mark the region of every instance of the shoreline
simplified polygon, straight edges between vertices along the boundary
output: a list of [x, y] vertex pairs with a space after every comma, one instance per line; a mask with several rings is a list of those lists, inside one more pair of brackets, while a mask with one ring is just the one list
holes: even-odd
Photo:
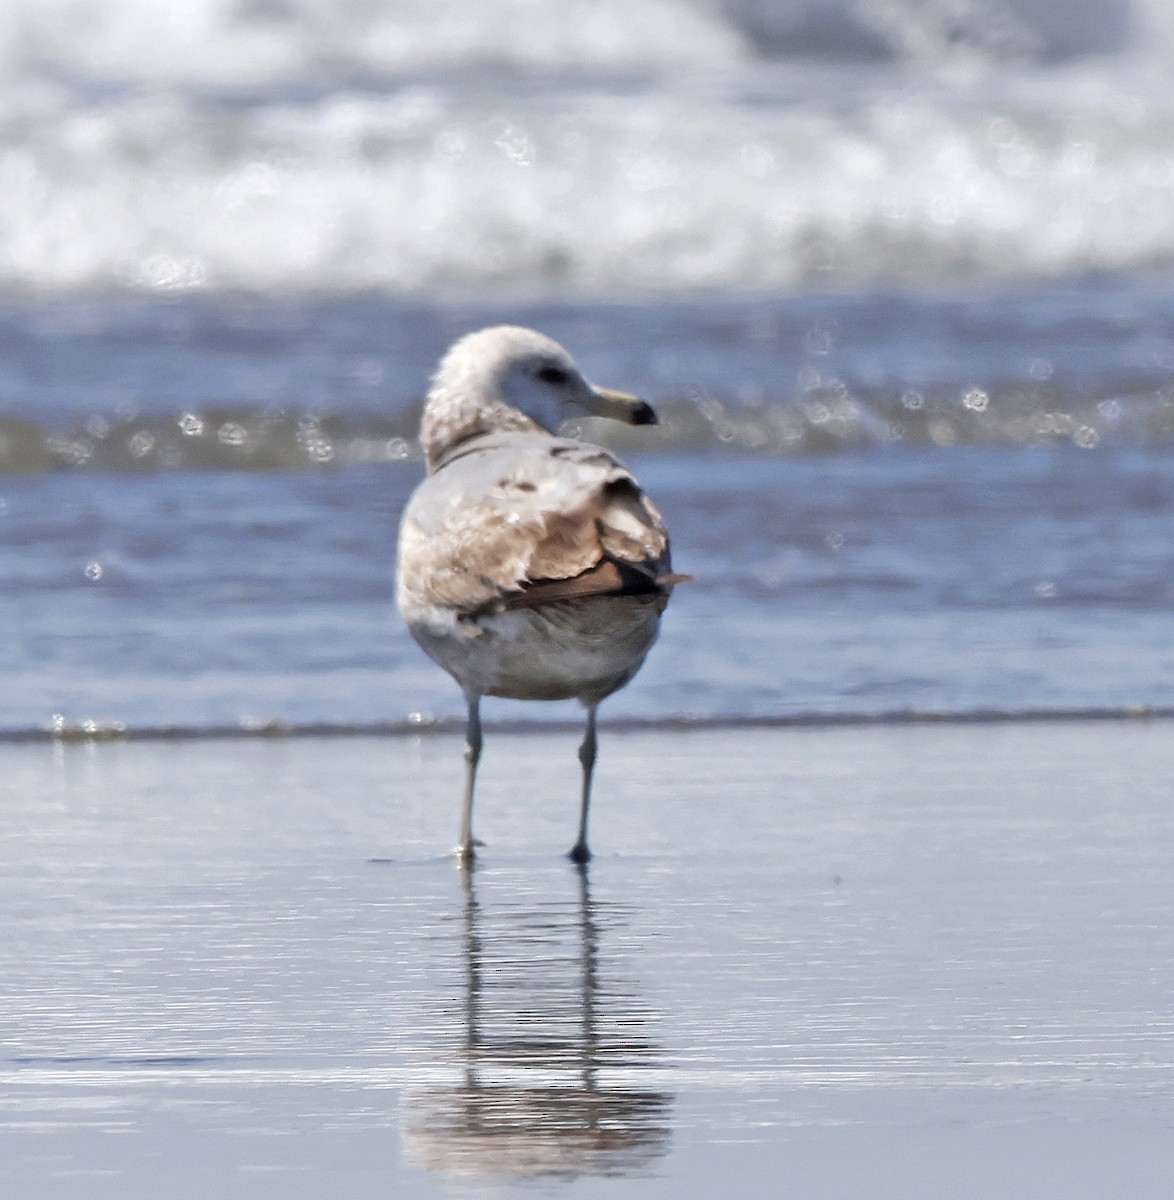
[[[1056, 708], [941, 710], [906, 709], [877, 712], [821, 712], [782, 714], [600, 718], [598, 729], [615, 733], [679, 733], [747, 730], [869, 728], [937, 726], [1029, 725], [1116, 722], [1168, 722], [1174, 719], [1174, 706], [1133, 705]], [[462, 734], [465, 724], [464, 717], [412, 717], [368, 722], [291, 722], [279, 719], [246, 721], [202, 726], [165, 725], [133, 727], [117, 721], [86, 721], [0, 730], [0, 746], [27, 744], [85, 744], [124, 741], [148, 742], [368, 738], [395, 739]], [[482, 720], [485, 733], [563, 734], [582, 730], [582, 720], [540, 718]]]

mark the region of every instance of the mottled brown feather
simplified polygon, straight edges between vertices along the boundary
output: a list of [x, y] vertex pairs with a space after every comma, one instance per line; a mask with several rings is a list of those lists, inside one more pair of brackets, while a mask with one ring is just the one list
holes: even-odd
[[[510, 473], [465, 493], [442, 490], [448, 466], [433, 475], [438, 497], [417, 517], [407, 520], [402, 531], [401, 568], [408, 591], [426, 603], [466, 613], [484, 611], [537, 585], [573, 581], [611, 563], [654, 581], [669, 571], [668, 540], [660, 514], [621, 464], [604, 451], [555, 438], [525, 438]], [[554, 476], [548, 467], [553, 456], [562, 463]], [[471, 464], [471, 455], [453, 463], [453, 467]], [[444, 537], [436, 537], [434, 525], [442, 524]]]

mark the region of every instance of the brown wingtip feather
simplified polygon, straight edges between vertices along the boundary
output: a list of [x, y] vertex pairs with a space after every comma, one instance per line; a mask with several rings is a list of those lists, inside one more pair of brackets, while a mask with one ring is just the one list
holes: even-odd
[[665, 591], [675, 583], [692, 577], [684, 576], [665, 576], [654, 578], [638, 569], [606, 559], [596, 566], [572, 578], [534, 581], [526, 585], [523, 590], [504, 597], [500, 606], [507, 610], [534, 608], [566, 600], [603, 596], [647, 595]]

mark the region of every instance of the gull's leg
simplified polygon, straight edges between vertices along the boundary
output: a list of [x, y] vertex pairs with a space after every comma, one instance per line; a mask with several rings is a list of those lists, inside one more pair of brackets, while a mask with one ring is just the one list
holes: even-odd
[[597, 752], [596, 721], [596, 704], [587, 705], [587, 718], [584, 738], [579, 749], [578, 756], [583, 769], [580, 820], [577, 840], [568, 855], [572, 861], [581, 864], [586, 863], [591, 857], [587, 844], [587, 826], [592, 778]]
[[453, 851], [463, 865], [471, 863], [475, 857], [474, 842], [471, 829], [475, 778], [482, 747], [482, 734], [479, 713], [480, 695], [470, 693], [467, 697], [468, 707], [465, 750], [466, 774], [459, 842]]

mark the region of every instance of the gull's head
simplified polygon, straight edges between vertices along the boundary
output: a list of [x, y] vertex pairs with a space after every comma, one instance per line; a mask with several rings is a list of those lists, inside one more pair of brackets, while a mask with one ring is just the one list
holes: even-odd
[[445, 354], [431, 383], [422, 424], [422, 438], [429, 463], [433, 465], [446, 450], [470, 437], [489, 432], [539, 428], [554, 433], [566, 422], [585, 416], [601, 416], [636, 425], [657, 423], [655, 413], [648, 404], [629, 394], [593, 385], [583, 375], [568, 352], [556, 341], [536, 331], [517, 326], [500, 326], [484, 329], [461, 338]]

